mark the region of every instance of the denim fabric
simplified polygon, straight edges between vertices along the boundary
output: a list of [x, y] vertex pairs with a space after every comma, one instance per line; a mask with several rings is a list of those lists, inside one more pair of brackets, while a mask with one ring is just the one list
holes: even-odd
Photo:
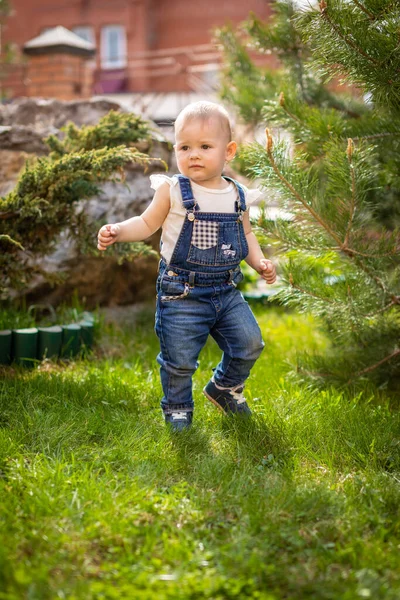
[[[244, 192], [238, 183], [226, 177], [237, 186], [239, 197], [235, 213], [203, 213], [194, 198], [189, 178], [178, 176], [183, 203], [186, 210], [186, 217], [170, 261], [170, 267], [175, 267], [194, 272], [202, 272], [220, 275], [225, 270], [237, 268], [240, 263], [248, 254], [248, 247], [243, 227], [242, 214], [246, 209]], [[195, 245], [194, 238], [196, 237], [194, 229], [198, 227], [205, 227], [210, 223], [215, 224], [216, 232], [214, 243], [205, 249]]]
[[244, 383], [264, 346], [258, 325], [248, 305], [235, 285], [243, 278], [239, 264], [247, 256], [248, 248], [242, 222], [242, 214], [246, 208], [243, 190], [236, 181], [239, 198], [235, 213], [204, 213], [194, 200], [189, 178], [179, 176], [183, 204], [186, 210], [186, 217], [169, 264], [161, 260], [157, 284], [157, 304], [155, 329], [160, 341], [160, 353], [157, 358], [160, 365], [161, 380], [164, 394], [161, 404], [164, 411], [173, 409], [174, 405], [182, 405], [188, 409], [193, 407], [192, 386], [192, 377], [198, 365], [198, 357], [210, 334], [214, 338], [223, 352], [222, 358], [215, 370], [214, 377], [218, 385], [229, 388]]

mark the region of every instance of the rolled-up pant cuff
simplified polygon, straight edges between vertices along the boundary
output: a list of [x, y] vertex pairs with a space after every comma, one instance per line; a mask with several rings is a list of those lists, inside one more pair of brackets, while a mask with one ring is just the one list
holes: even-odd
[[164, 414], [169, 414], [173, 412], [179, 411], [180, 412], [189, 412], [194, 410], [194, 404], [192, 403], [166, 403], [162, 401], [161, 404], [161, 408]]

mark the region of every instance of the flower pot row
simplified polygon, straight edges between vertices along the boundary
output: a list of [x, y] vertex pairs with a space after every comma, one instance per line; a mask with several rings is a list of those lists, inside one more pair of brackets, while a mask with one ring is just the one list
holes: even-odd
[[77, 324], [57, 325], [49, 327], [36, 327], [21, 329], [6, 330], [0, 331], [0, 364], [8, 365], [14, 362], [23, 366], [31, 366], [46, 358], [70, 358], [76, 356], [82, 349], [90, 349], [93, 344], [93, 321], [87, 320]]

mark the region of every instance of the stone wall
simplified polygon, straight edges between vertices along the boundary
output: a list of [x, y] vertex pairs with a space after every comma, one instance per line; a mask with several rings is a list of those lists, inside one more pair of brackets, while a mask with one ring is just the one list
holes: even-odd
[[[116, 259], [108, 257], [106, 253], [100, 257], [83, 257], [78, 254], [74, 245], [64, 231], [59, 238], [54, 252], [40, 261], [40, 266], [50, 273], [65, 273], [65, 283], [53, 287], [41, 277], [35, 278], [26, 294], [28, 303], [49, 302], [55, 305], [68, 300], [76, 289], [80, 298], [85, 298], [87, 307], [92, 308], [99, 305], [131, 304], [154, 296], [157, 258], [144, 258], [118, 266]], [[20, 99], [14, 103], [0, 107], [0, 194], [4, 195], [11, 191], [26, 160], [45, 153], [46, 147], [42, 139], [51, 133], [58, 134], [62, 126], [71, 120], [78, 125], [97, 123], [100, 118], [111, 110], [121, 109], [119, 105], [105, 101], [62, 102], [54, 100]], [[149, 174], [160, 170], [160, 166], [155, 164], [144, 173], [143, 167], [133, 164], [126, 169], [126, 184], [106, 183], [98, 196], [81, 202], [77, 210], [83, 210], [92, 222], [115, 222], [140, 214], [151, 200], [153, 194], [149, 184]], [[161, 140], [161, 136], [149, 145], [142, 145], [141, 150], [170, 164], [171, 152], [167, 143]], [[157, 234], [149, 241], [154, 248], [158, 247], [159, 235]]]

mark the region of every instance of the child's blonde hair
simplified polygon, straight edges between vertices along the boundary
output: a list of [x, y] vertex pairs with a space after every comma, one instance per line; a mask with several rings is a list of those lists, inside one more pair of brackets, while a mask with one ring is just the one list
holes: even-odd
[[217, 118], [220, 123], [223, 130], [226, 135], [229, 143], [232, 139], [232, 130], [230, 118], [228, 113], [223, 106], [209, 101], [198, 101], [188, 105], [180, 112], [175, 121], [174, 126], [176, 131], [184, 126], [188, 122], [195, 119], [199, 119], [205, 121], [213, 117]]

